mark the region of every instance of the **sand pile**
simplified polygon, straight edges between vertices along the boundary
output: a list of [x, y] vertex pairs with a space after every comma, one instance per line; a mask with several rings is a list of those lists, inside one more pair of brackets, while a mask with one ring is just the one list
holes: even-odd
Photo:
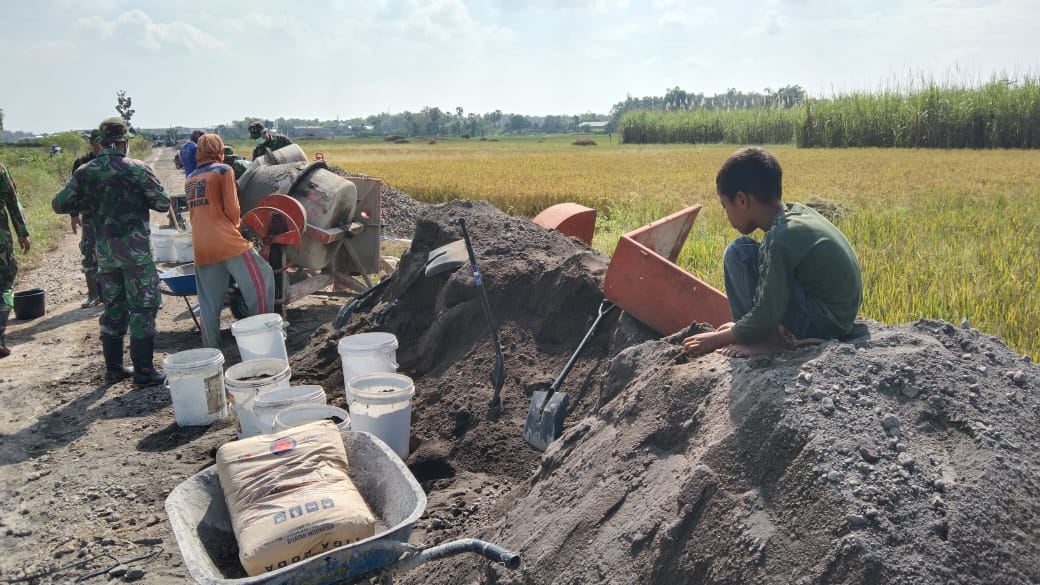
[[[542, 456], [520, 438], [529, 401], [524, 388], [556, 376], [595, 318], [608, 259], [580, 243], [479, 203], [456, 202], [426, 209], [391, 287], [343, 331], [321, 330], [293, 361], [294, 375], [324, 383], [334, 397], [343, 386], [335, 343], [344, 334], [381, 329], [398, 335], [400, 370], [416, 379], [412, 453], [407, 462], [430, 496], [427, 513], [417, 526], [412, 540], [431, 544], [461, 537], [481, 537], [523, 554], [523, 568], [513, 573], [470, 556], [438, 561], [397, 578], [400, 583], [1040, 583], [1040, 457], [1036, 453], [1040, 405], [1038, 369], [995, 338], [936, 320], [893, 326], [863, 321], [854, 339], [766, 357], [733, 360], [716, 354], [687, 360], [676, 345], [682, 335], [652, 341], [643, 327], [624, 316], [605, 322], [563, 387], [572, 396], [564, 435]], [[488, 411], [493, 352], [469, 267], [430, 279], [420, 275], [428, 250], [458, 238], [457, 217], [466, 217], [504, 345], [507, 377], [501, 410]]]

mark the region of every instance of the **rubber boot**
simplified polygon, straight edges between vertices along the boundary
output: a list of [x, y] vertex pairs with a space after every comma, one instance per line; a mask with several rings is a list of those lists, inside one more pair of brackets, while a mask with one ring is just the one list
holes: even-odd
[[81, 308], [87, 308], [95, 306], [99, 304], [100, 300], [98, 292], [97, 279], [97, 272], [87, 272], [85, 275], [88, 296], [81, 304]]
[[165, 380], [165, 376], [154, 368], [153, 362], [154, 346], [154, 338], [130, 338], [130, 351], [131, 359], [134, 365], [133, 372], [133, 381], [135, 385], [146, 386], [162, 384]]
[[11, 352], [9, 348], [6, 347], [5, 334], [7, 324], [10, 312], [9, 310], [0, 311], [0, 359], [9, 356]]
[[122, 337], [118, 337], [103, 335], [101, 337], [103, 353], [106, 367], [105, 382], [116, 382], [131, 377], [134, 373], [132, 369], [123, 366], [123, 356], [124, 342]]

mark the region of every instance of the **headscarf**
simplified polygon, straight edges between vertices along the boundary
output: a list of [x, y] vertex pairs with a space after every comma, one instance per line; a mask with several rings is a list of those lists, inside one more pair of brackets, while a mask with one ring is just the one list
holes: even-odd
[[223, 162], [224, 158], [224, 144], [220, 136], [215, 134], [204, 134], [198, 138], [197, 147], [197, 161], [199, 166], [215, 162]]

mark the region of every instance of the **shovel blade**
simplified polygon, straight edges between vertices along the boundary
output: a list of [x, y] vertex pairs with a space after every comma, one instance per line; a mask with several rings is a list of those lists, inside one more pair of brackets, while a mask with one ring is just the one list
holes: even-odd
[[569, 397], [567, 393], [559, 392], [553, 393], [546, 404], [547, 391], [534, 391], [523, 432], [523, 437], [526, 442], [540, 451], [545, 451], [550, 443], [561, 435]]
[[428, 258], [424, 273], [427, 277], [446, 272], [454, 271], [469, 261], [468, 254], [466, 249], [464, 240], [457, 240], [457, 241], [444, 245], [429, 252]]

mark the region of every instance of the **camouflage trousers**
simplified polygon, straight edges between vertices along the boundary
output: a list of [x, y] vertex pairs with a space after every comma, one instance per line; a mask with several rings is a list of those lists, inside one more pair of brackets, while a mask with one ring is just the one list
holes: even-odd
[[98, 275], [99, 296], [106, 307], [99, 319], [102, 336], [121, 337], [129, 331], [131, 338], [143, 339], [155, 336], [155, 319], [161, 300], [158, 275], [154, 262], [145, 264], [125, 266], [119, 269], [101, 271]]
[[82, 256], [81, 266], [84, 274], [96, 273], [98, 269], [96, 253], [96, 245], [95, 230], [89, 215], [85, 213], [80, 215], [82, 220], [81, 229], [81, 236], [79, 246]]
[[0, 312], [9, 311], [13, 309], [13, 289], [18, 267], [14, 254], [14, 247], [0, 239]]

